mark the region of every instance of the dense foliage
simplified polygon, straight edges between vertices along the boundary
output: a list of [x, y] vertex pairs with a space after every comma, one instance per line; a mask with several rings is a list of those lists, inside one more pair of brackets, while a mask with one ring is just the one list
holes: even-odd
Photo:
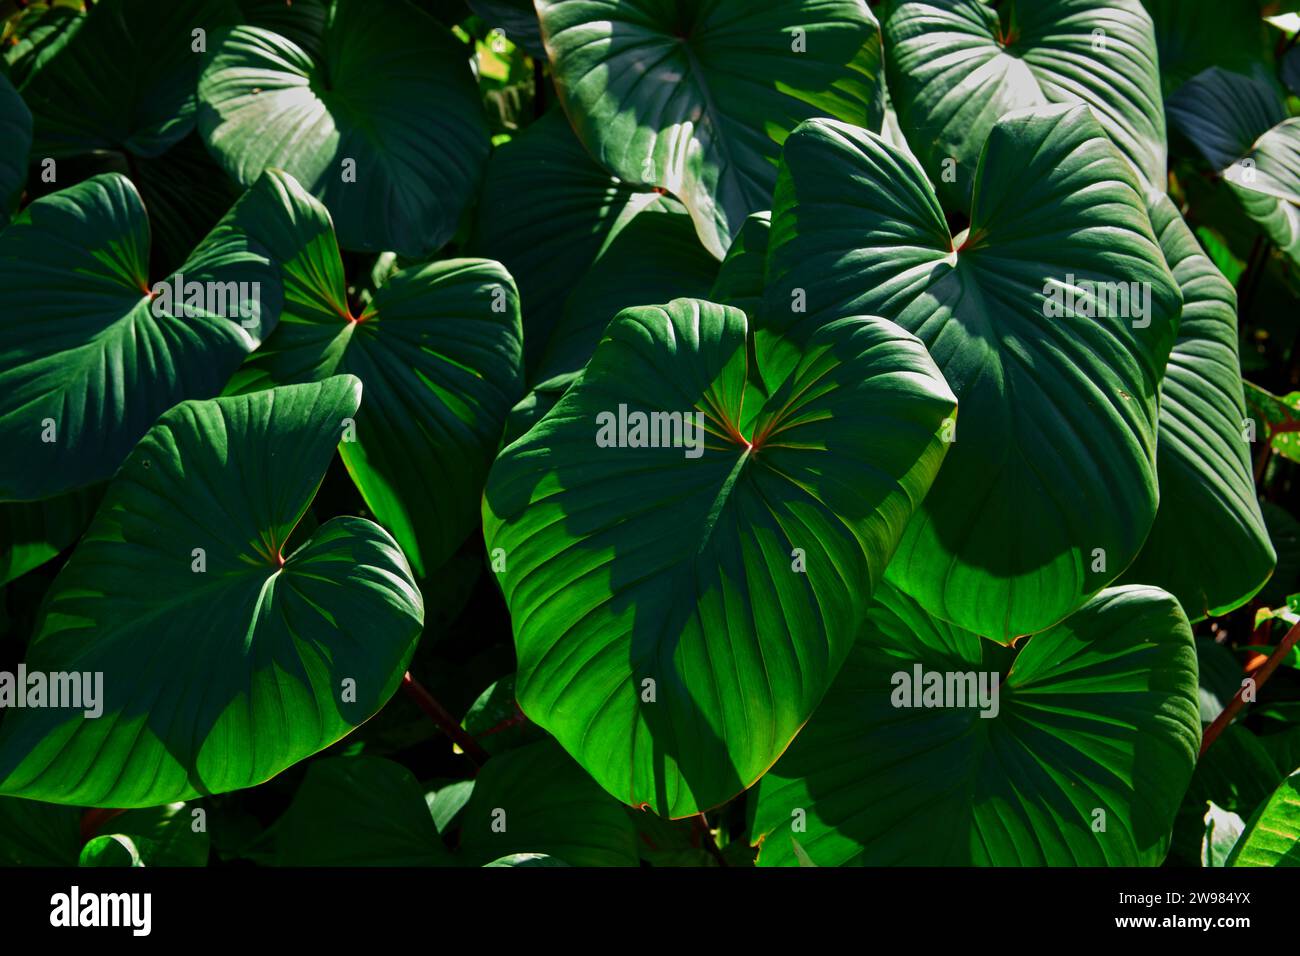
[[1300, 3], [1254, 0], [0, 0], [0, 864], [91, 865], [1099, 865], [1300, 865], [1300, 312]]

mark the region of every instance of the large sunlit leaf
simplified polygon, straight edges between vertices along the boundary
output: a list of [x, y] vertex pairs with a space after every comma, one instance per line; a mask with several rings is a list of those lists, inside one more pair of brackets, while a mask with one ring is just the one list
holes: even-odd
[[216, 32], [235, 22], [238, 13], [231, 0], [100, 0], [81, 21], [64, 25], [56, 48], [42, 56], [21, 90], [35, 118], [34, 156], [58, 157], [107, 149], [123, 149], [140, 156], [157, 156], [193, 129], [195, 118], [195, 86], [207, 46]]
[[1192, 621], [1229, 612], [1256, 594], [1272, 572], [1276, 557], [1261, 513], [1255, 489], [1238, 351], [1235, 291], [1212, 264], [1170, 200], [1161, 193], [1151, 205], [1152, 224], [1184, 299], [1178, 334], [1162, 383], [1157, 457], [1160, 499], [1156, 520], [1139, 556], [1123, 579], [1162, 587], [1175, 595]]
[[[172, 291], [183, 280], [184, 309], [173, 294], [154, 300], [147, 270], [150, 236], [144, 208], [133, 184], [120, 174], [102, 174], [32, 203], [0, 235], [0, 288], [4, 288], [5, 308], [0, 311], [0, 439], [7, 452], [0, 460], [0, 501], [45, 498], [108, 478], [161, 413], [183, 398], [205, 398], [218, 394], [233, 371], [277, 321], [281, 296], [279, 276], [259, 246], [238, 229], [218, 226], [172, 277], [154, 277]], [[197, 299], [189, 298], [191, 284], [203, 294]]]
[[1143, 197], [1131, 170], [1085, 107], [1054, 106], [1014, 114], [997, 123], [980, 159], [970, 229], [952, 238], [936, 196], [917, 163], [875, 134], [824, 119], [807, 123], [787, 141], [773, 212], [763, 323], [790, 341], [760, 339], [759, 368], [786, 368], [806, 331], [847, 315], [879, 314], [921, 337], [962, 404], [955, 444], [921, 514], [910, 525], [888, 575], [935, 615], [1000, 641], [1056, 624], [1121, 573], [1137, 554], [1154, 520], [1158, 495], [1155, 458], [1159, 384], [1175, 335], [1182, 298], [1151, 228]]
[[[917, 339], [877, 318], [846, 318], [814, 336], [797, 367], [767, 401], [746, 383], [748, 323], [740, 310], [684, 298], [663, 306], [627, 309], [612, 322], [586, 371], [539, 424], [501, 454], [490, 476], [484, 504], [485, 539], [512, 615], [518, 659], [517, 694], [524, 713], [555, 735], [597, 781], [618, 798], [677, 818], [719, 804], [751, 784], [770, 766], [812, 712], [848, 651], [858, 616], [947, 450], [939, 434], [953, 415], [954, 399]], [[636, 416], [651, 415], [654, 431], [636, 429]]]
[[105, 494], [96, 517], [49, 591], [26, 660], [28, 672], [102, 674], [101, 692], [75, 706], [8, 708], [0, 725], [0, 792], [55, 802], [97, 806], [146, 806], [252, 786], [341, 738], [377, 711], [400, 682], [420, 632], [424, 609], [405, 560], [390, 536], [371, 522], [351, 517], [331, 518], [286, 555], [285, 542], [306, 510], [346, 425], [361, 401], [361, 384], [349, 375], [237, 397], [184, 402], [166, 413], [133, 450]]
[[895, 4], [883, 25], [891, 97], [901, 129], [921, 165], [946, 202], [968, 209], [981, 152], [994, 125], [1009, 112], [1040, 105], [1086, 103], [1147, 185], [1163, 189], [1166, 172], [1165, 121], [1151, 19], [1138, 0], [1005, 0], [997, 10], [985, 0], [909, 0]]
[[[1176, 601], [1156, 588], [1115, 588], [1100, 594], [1060, 625], [1030, 638], [1018, 653], [932, 618], [907, 596], [888, 585], [882, 588], [843, 670], [812, 720], [757, 788], [752, 833], [762, 839], [758, 862], [764, 866], [797, 866], [794, 840], [816, 865], [1159, 865], [1168, 847], [1175, 812], [1195, 764], [1201, 734], [1196, 701], [1196, 664], [1190, 628]], [[940, 688], [958, 687], [956, 678], [984, 676], [985, 697], [922, 693], [937, 673]]]
[[379, 11], [367, 0], [334, 0], [315, 52], [263, 27], [241, 26], [212, 39], [213, 50], [199, 81], [198, 128], [210, 150], [235, 180], [249, 186], [268, 168], [286, 169], [331, 210], [343, 248], [368, 251], [390, 250], [414, 257], [429, 255], [447, 242], [476, 191], [489, 144], [486, 122], [465, 49], [439, 23], [404, 0], [392, 0]]
[[441, 565], [477, 525], [482, 490], [510, 409], [522, 394], [522, 348], [518, 298], [512, 279], [498, 263], [479, 259], [454, 259], [413, 266], [390, 275], [364, 308], [349, 303], [343, 266], [328, 211], [284, 172], [266, 172], [231, 217], [272, 252], [282, 269], [286, 307], [277, 331], [240, 371], [231, 389], [246, 390], [349, 373], [362, 380], [367, 394], [354, 431], [341, 445], [342, 458], [375, 517], [393, 533], [420, 578]]
[[769, 208], [780, 145], [801, 120], [820, 115], [879, 128], [880, 31], [865, 0], [714, 0], [685, 4], [672, 0], [537, 0], [543, 36], [561, 101], [584, 145], [606, 168], [625, 181], [664, 188], [686, 204], [704, 245], [720, 260], [747, 215]]

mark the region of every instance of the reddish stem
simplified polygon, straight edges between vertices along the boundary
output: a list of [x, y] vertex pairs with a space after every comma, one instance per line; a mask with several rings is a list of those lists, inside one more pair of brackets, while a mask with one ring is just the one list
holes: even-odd
[[408, 671], [404, 676], [402, 682], [403, 689], [407, 694], [442, 731], [448, 735], [477, 766], [482, 766], [490, 756], [475, 739], [466, 732], [445, 708]]
[[123, 808], [90, 808], [82, 815], [80, 830], [82, 844], [89, 842], [105, 824], [125, 812]]
[[[1254, 677], [1254, 688], [1257, 693], [1300, 639], [1300, 623], [1290, 629]], [[1250, 685], [1244, 683], [1223, 711], [1204, 733], [1200, 752], [1201, 756], [1244, 707], [1246, 703], [1244, 695]]]

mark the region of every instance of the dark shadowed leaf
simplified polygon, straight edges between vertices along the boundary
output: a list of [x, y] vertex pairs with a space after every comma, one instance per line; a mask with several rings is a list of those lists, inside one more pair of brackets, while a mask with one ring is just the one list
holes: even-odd
[[386, 531], [360, 518], [338, 517], [324, 523], [295, 552], [284, 554], [284, 543], [311, 501], [345, 425], [360, 404], [361, 386], [351, 375], [238, 397], [186, 402], [166, 412], [132, 452], [108, 489], [93, 523], [49, 590], [26, 661], [30, 672], [100, 674], [94, 702], [9, 710], [0, 728], [0, 792], [87, 806], [145, 806], [251, 786], [339, 739], [378, 710], [397, 687], [420, 632], [424, 609], [404, 558]]
[[472, 796], [459, 817], [460, 827], [459, 859], [464, 866], [485, 865], [511, 854], [541, 854], [573, 866], [637, 866], [636, 831], [623, 806], [602, 790], [553, 740], [543, 740], [493, 757], [478, 773]]
[[284, 866], [435, 866], [452, 864], [451, 855], [443, 844], [419, 784], [409, 770], [397, 763], [376, 756], [333, 757], [312, 763], [289, 808], [275, 827], [276, 864]]
[[42, 57], [21, 89], [35, 119], [34, 156], [59, 157], [105, 149], [125, 149], [138, 156], [155, 157], [185, 136], [195, 125], [195, 86], [206, 48], [217, 31], [235, 22], [238, 11], [231, 0], [103, 0], [92, 7], [82, 21], [66, 28], [56, 47]]
[[213, 51], [200, 78], [198, 128], [212, 153], [236, 181], [249, 186], [268, 168], [286, 169], [331, 210], [343, 248], [368, 251], [391, 250], [411, 257], [427, 256], [449, 241], [477, 187], [489, 146], [487, 127], [465, 48], [432, 18], [402, 0], [386, 3], [380, 16], [366, 0], [334, 0], [316, 51], [261, 27], [242, 26], [213, 39]]
[[[913, 600], [887, 584], [882, 590], [843, 670], [812, 720], [757, 788], [752, 834], [762, 838], [758, 864], [789, 867], [797, 864], [794, 839], [816, 865], [1157, 865], [1164, 859], [1175, 811], [1194, 766], [1201, 735], [1196, 706], [1196, 666], [1189, 626], [1175, 599], [1157, 589], [1132, 587], [1106, 590], [1060, 625], [1032, 637], [1017, 654], [929, 616]], [[955, 688], [953, 677], [970, 676], [961, 690], [965, 698], [921, 692], [933, 673], [942, 687]], [[1000, 681], [995, 714], [989, 693], [976, 703], [975, 685], [982, 672], [989, 692]]]
[[[52, 496], [108, 478], [162, 411], [185, 398], [206, 398], [218, 393], [239, 363], [275, 325], [280, 309], [280, 283], [274, 267], [257, 244], [237, 229], [218, 227], [192, 254], [175, 276], [161, 278], [169, 293], [154, 300], [147, 267], [151, 237], [144, 207], [134, 185], [120, 174], [97, 176], [28, 205], [0, 236], [0, 284], [9, 307], [0, 312], [0, 438], [8, 451], [0, 465], [0, 500], [29, 500]], [[170, 292], [183, 279], [185, 307]], [[192, 285], [201, 297], [189, 298]]]
[[7, 222], [10, 212], [16, 204], [26, 177], [28, 156], [32, 135], [32, 117], [22, 98], [4, 75], [0, 73], [0, 229]]

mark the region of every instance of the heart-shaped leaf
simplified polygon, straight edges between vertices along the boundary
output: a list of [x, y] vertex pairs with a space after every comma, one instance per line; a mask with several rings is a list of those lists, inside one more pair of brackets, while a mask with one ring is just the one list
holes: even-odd
[[195, 86], [211, 34], [235, 22], [238, 12], [230, 0], [190, 0], [181, 4], [167, 0], [101, 0], [79, 21], [66, 26], [57, 48], [42, 58], [21, 89], [35, 119], [34, 156], [59, 157], [108, 149], [125, 149], [139, 156], [155, 157], [185, 136], [195, 125]]
[[28, 156], [32, 138], [32, 116], [24, 101], [7, 78], [0, 72], [0, 155], [0, 227], [3, 227], [17, 201], [26, 176]]
[[286, 169], [331, 210], [343, 248], [370, 251], [390, 250], [416, 258], [432, 253], [450, 239], [467, 204], [475, 194], [490, 144], [486, 124], [466, 50], [430, 17], [402, 0], [385, 5], [381, 15], [365, 0], [334, 0], [316, 53], [266, 29], [242, 25], [213, 39], [213, 52], [199, 80], [199, 130], [212, 153], [236, 181], [249, 186], [268, 168]]
[[1009, 0], [996, 10], [984, 0], [911, 0], [895, 4], [883, 25], [891, 98], [908, 143], [946, 203], [964, 209], [970, 206], [977, 162], [994, 125], [1009, 112], [1047, 104], [1088, 104], [1105, 130], [1149, 186], [1163, 188], [1166, 175], [1165, 122], [1152, 21], [1139, 0], [1115, 0], [1104, 4], [1089, 0]]
[[[404, 557], [385, 531], [363, 518], [339, 517], [324, 523], [288, 556], [281, 549], [310, 502], [360, 397], [360, 383], [349, 375], [209, 402], [188, 401], [166, 412], [132, 452], [108, 489], [93, 523], [49, 590], [27, 657], [26, 708], [7, 709], [0, 727], [0, 792], [54, 802], [96, 806], [145, 806], [255, 785], [341, 738], [386, 703], [403, 675], [421, 629], [423, 607]], [[80, 697], [52, 696], [58, 674], [79, 675]], [[46, 674], [46, 707], [32, 707], [32, 674]]]
[[[951, 238], [940, 204], [917, 163], [875, 134], [823, 119], [807, 123], [787, 141], [773, 212], [763, 322], [796, 344], [807, 330], [848, 315], [881, 314], [920, 336], [963, 406], [955, 445], [918, 519], [911, 523], [888, 574], [934, 615], [1001, 642], [1055, 625], [1122, 572], [1137, 554], [1155, 517], [1157, 498], [1155, 456], [1159, 382], [1175, 337], [1181, 295], [1165, 263], [1131, 170], [1085, 107], [1054, 106], [1013, 114], [996, 124], [979, 162], [970, 230]], [[792, 349], [779, 338], [758, 355], [765, 376], [790, 364]]]
[[1160, 193], [1150, 205], [1151, 221], [1184, 300], [1178, 335], [1162, 383], [1157, 457], [1160, 501], [1156, 519], [1140, 554], [1126, 572], [1123, 580], [1156, 585], [1176, 595], [1191, 620], [1224, 614], [1248, 601], [1266, 582], [1277, 560], [1255, 493], [1238, 352], [1235, 291], [1212, 264], [1170, 200]]
[[590, 154], [624, 181], [664, 188], [683, 201], [706, 248], [720, 260], [747, 215], [769, 208], [780, 145], [801, 120], [824, 115], [859, 124], [879, 126], [880, 31], [864, 0], [716, 0], [702, 4], [682, 4], [672, 0], [537, 0], [543, 35], [561, 103]]
[[[940, 436], [956, 403], [919, 342], [889, 322], [872, 318], [846, 318], [814, 336], [799, 365], [769, 400], [747, 394], [747, 319], [738, 309], [694, 300], [676, 300], [668, 305], [627, 309], [612, 322], [585, 372], [540, 423], [500, 455], [490, 476], [484, 503], [485, 539], [511, 612], [518, 656], [517, 692], [520, 705], [617, 798], [677, 818], [721, 803], [751, 784], [770, 766], [815, 708], [848, 650], [858, 615], [947, 450]], [[752, 416], [744, 409], [757, 398], [762, 409]]]
[[238, 229], [219, 224], [177, 273], [154, 286], [148, 281], [149, 227], [141, 200], [131, 181], [118, 174], [102, 174], [29, 204], [0, 235], [0, 287], [5, 290], [7, 306], [0, 315], [0, 439], [8, 450], [0, 465], [0, 500], [33, 500], [108, 479], [161, 412], [186, 397], [205, 398], [218, 394], [232, 372], [276, 322], [280, 306], [280, 279], [260, 248]]
[[1268, 81], [1211, 67], [1187, 82], [1169, 102], [1170, 122], [1192, 142], [1215, 170], [1219, 171], [1246, 212], [1293, 262], [1300, 264], [1300, 118], [1288, 118], [1285, 107], [1275, 87]]
[[531, 381], [540, 382], [584, 365], [609, 321], [623, 308], [651, 301], [706, 294], [718, 264], [699, 244], [683, 207], [674, 199], [612, 177], [592, 160], [575, 136], [562, 111], [552, 110], [494, 153], [487, 170], [482, 198], [477, 209], [472, 252], [501, 261], [515, 278], [523, 301], [527, 360]]
[[248, 390], [348, 373], [358, 376], [366, 388], [366, 403], [341, 447], [342, 459], [377, 519], [393, 533], [420, 578], [442, 564], [477, 526], [482, 490], [509, 411], [522, 394], [522, 348], [518, 298], [512, 279], [499, 264], [487, 260], [457, 259], [417, 265], [391, 275], [364, 308], [353, 309], [348, 300], [343, 266], [327, 210], [284, 172], [270, 171], [257, 181], [231, 218], [270, 249], [280, 264], [285, 288], [285, 311], [277, 331], [237, 374], [231, 390]]
[[1032, 637], [1017, 654], [931, 617], [901, 591], [883, 586], [839, 678], [808, 725], [757, 788], [752, 833], [761, 839], [760, 866], [797, 865], [794, 839], [817, 865], [1158, 865], [1168, 848], [1174, 815], [1195, 763], [1201, 734], [1196, 701], [1196, 665], [1189, 625], [1174, 598], [1154, 588], [1128, 587], [1107, 590], [1055, 628]]

